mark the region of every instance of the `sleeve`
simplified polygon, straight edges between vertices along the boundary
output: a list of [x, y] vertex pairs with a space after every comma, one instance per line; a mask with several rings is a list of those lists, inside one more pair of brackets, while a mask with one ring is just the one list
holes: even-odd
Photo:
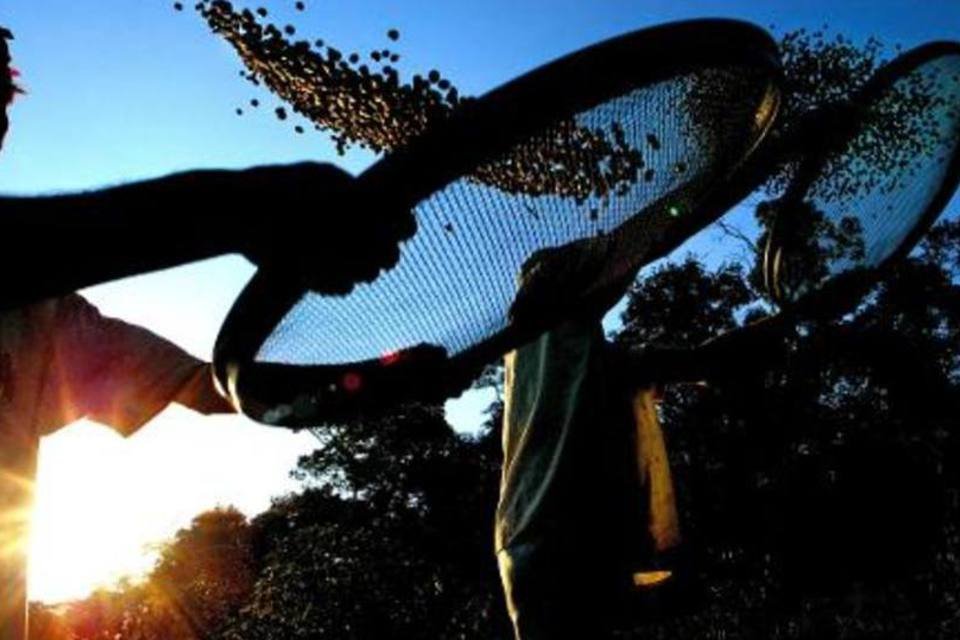
[[636, 429], [635, 443], [637, 471], [641, 489], [646, 495], [647, 513], [647, 529], [650, 535], [654, 553], [662, 554], [677, 547], [681, 541], [680, 529], [674, 488], [665, 439], [656, 406], [656, 391], [652, 386], [636, 390], [632, 400], [632, 406]]
[[189, 354], [174, 344], [143, 328], [115, 319], [102, 316], [94, 306], [78, 295], [65, 297], [58, 306], [53, 330], [54, 353], [52, 374], [55, 388], [75, 406], [78, 413], [115, 429], [123, 435], [130, 435], [175, 401], [208, 412], [230, 409], [214, 389], [209, 365]]

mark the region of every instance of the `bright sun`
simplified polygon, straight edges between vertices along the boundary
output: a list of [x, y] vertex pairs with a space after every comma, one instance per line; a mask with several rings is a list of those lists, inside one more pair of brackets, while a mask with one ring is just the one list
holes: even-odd
[[31, 599], [54, 602], [83, 597], [96, 587], [109, 585], [124, 575], [140, 575], [151, 566], [154, 556], [142, 547], [143, 541], [150, 539], [149, 520], [143, 518], [139, 483], [131, 481], [136, 475], [137, 456], [130, 456], [128, 443], [106, 428], [90, 424], [74, 426], [44, 440], [41, 451], [30, 547], [29, 587]]
[[251, 516], [269, 507], [271, 497], [296, 489], [299, 485], [288, 475], [299, 457], [312, 449], [315, 442], [308, 433], [292, 434], [286, 430], [263, 427], [234, 416], [204, 417], [175, 405], [163, 412], [133, 436], [125, 439], [106, 427], [82, 421], [42, 439], [30, 547], [29, 598], [49, 603], [83, 598], [97, 587], [113, 585], [119, 577], [140, 577], [154, 565], [158, 547], [201, 512], [222, 505], [232, 505]]

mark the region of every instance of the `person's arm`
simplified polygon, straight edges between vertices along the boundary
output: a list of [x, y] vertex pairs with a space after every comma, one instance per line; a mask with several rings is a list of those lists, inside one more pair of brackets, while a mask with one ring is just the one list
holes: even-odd
[[208, 415], [235, 413], [237, 409], [219, 391], [216, 384], [211, 364], [204, 362], [182, 386], [173, 399], [174, 402], [201, 414]]
[[760, 320], [718, 336], [694, 347], [663, 347], [655, 345], [629, 349], [610, 344], [610, 357], [616, 359], [618, 368], [631, 383], [641, 386], [675, 383], [692, 383], [718, 381], [729, 377], [761, 371], [782, 364], [786, 356], [786, 337], [792, 325], [790, 320], [784, 316], [774, 316]]
[[0, 198], [0, 227], [8, 241], [2, 258], [5, 273], [17, 273], [17, 278], [5, 278], [0, 287], [0, 301], [8, 308], [38, 299], [60, 295], [93, 284], [237, 250], [237, 239], [229, 226], [222, 224], [223, 212], [213, 199], [217, 191], [227, 194], [232, 188], [230, 172], [198, 171], [98, 191], [18, 198]]
[[625, 294], [636, 277], [637, 269], [624, 261], [616, 240], [612, 235], [582, 239], [558, 246], [537, 250], [528, 256], [517, 275], [517, 291], [508, 313], [512, 324], [552, 325], [544, 319], [575, 319], [579, 321], [598, 321]]
[[144, 328], [102, 316], [95, 307], [79, 296], [73, 294], [58, 303], [51, 368], [51, 383], [71, 400], [82, 415], [113, 428], [125, 435], [133, 433], [172, 403], [179, 403], [204, 414], [234, 412], [233, 406], [216, 391], [210, 365]]
[[0, 229], [7, 241], [0, 255], [0, 272], [9, 275], [0, 281], [0, 308], [9, 308], [44, 298], [62, 295], [89, 285], [229, 253], [242, 253], [256, 263], [286, 269], [314, 288], [340, 290], [362, 280], [373, 279], [382, 268], [392, 265], [398, 256], [396, 231], [382, 222], [390, 217], [381, 210], [373, 211], [358, 206], [350, 194], [353, 177], [331, 164], [304, 163], [295, 165], [258, 167], [244, 170], [197, 170], [95, 191], [32, 197], [0, 197]]

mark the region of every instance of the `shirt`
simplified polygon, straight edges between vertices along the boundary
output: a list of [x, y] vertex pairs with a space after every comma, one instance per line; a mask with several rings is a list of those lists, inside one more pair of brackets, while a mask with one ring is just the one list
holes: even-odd
[[0, 638], [26, 638], [26, 543], [29, 533], [29, 517], [40, 437], [84, 417], [112, 427], [124, 435], [131, 434], [176, 399], [200, 410], [223, 410], [226, 404], [215, 395], [208, 366], [173, 344], [140, 327], [102, 316], [95, 307], [76, 294], [21, 307], [0, 313], [0, 538], [5, 546], [0, 556]]
[[96, 308], [79, 295], [73, 294], [0, 313], [0, 433], [20, 434], [25, 438], [38, 438], [84, 417], [114, 428], [123, 435], [131, 434], [162, 410], [195, 379], [208, 371], [206, 364], [168, 341], [143, 328], [102, 316]]
[[519, 640], [566, 637], [600, 637], [597, 625], [629, 597], [631, 587], [658, 554], [677, 546], [679, 538], [672, 482], [651, 388], [636, 389], [604, 338], [599, 320], [571, 320], [508, 355], [505, 362], [504, 459], [494, 538], [508, 609]]

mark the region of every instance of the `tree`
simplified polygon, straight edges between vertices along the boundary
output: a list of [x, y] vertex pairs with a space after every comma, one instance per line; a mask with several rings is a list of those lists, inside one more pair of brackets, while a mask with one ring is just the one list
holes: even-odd
[[[724, 377], [714, 388], [683, 386], [669, 388], [662, 408], [687, 538], [699, 572], [713, 596], [691, 615], [641, 630], [638, 637], [656, 632], [692, 636], [716, 625], [769, 637], [838, 636], [855, 633], [880, 635], [904, 628], [914, 628], [924, 637], [949, 637], [956, 629], [957, 560], [950, 550], [956, 539], [957, 504], [945, 498], [957, 494], [958, 477], [952, 457], [959, 443], [953, 429], [959, 395], [955, 337], [960, 324], [955, 260], [959, 223], [941, 223], [920, 250], [877, 287], [856, 312], [838, 320], [805, 325], [793, 338], [785, 366], [753, 376]], [[730, 295], [715, 283], [731, 273], [729, 265], [711, 273], [687, 263], [665, 266], [632, 289], [619, 340], [628, 344], [662, 334], [675, 324], [694, 340], [711, 335], [718, 325], [736, 324], [738, 315], [757, 300], [756, 295]], [[687, 291], [698, 291], [700, 305], [690, 305]], [[655, 311], [675, 303], [677, 310]]]
[[150, 585], [163, 605], [173, 609], [196, 637], [208, 637], [217, 629], [225, 618], [247, 601], [253, 587], [255, 565], [252, 550], [251, 529], [244, 515], [234, 508], [212, 510], [195, 517], [189, 528], [179, 531], [172, 543], [164, 547], [159, 560], [150, 575]]
[[496, 494], [497, 448], [489, 436], [467, 440], [454, 434], [437, 407], [410, 405], [384, 417], [325, 427], [319, 449], [302, 459], [295, 474], [312, 488], [278, 502], [252, 524], [263, 539], [261, 569], [251, 599], [225, 631], [223, 638], [369, 638], [380, 637], [429, 638], [442, 637], [475, 638], [507, 637], [501, 616], [496, 573], [492, 561], [490, 522]]
[[53, 609], [35, 606], [31, 610], [31, 637], [37, 640], [199, 640], [213, 637], [229, 616], [248, 600], [252, 587], [254, 565], [251, 550], [251, 529], [244, 516], [234, 509], [217, 509], [198, 515], [189, 527], [178, 532], [174, 540], [165, 545], [155, 568], [142, 582], [123, 580], [112, 589], [100, 589], [87, 598]]

